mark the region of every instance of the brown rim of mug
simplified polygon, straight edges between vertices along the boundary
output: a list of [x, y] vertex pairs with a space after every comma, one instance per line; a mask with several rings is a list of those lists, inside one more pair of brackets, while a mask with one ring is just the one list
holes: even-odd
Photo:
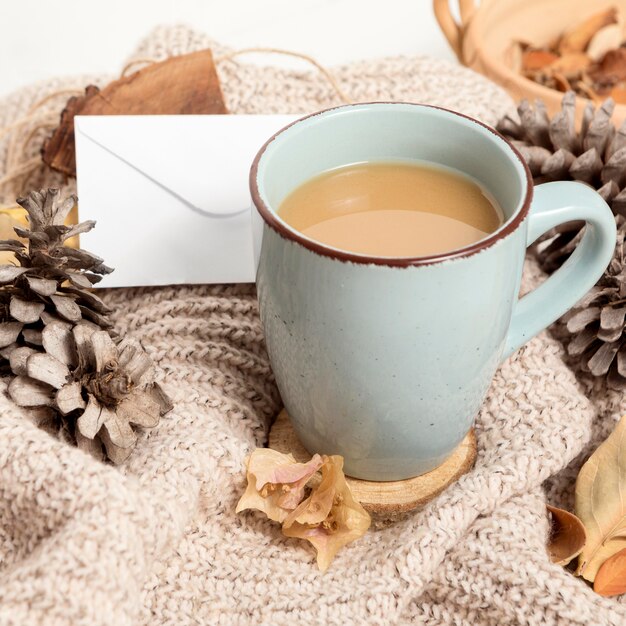
[[[249, 179], [250, 190], [253, 202], [265, 223], [281, 236], [297, 243], [313, 252], [339, 260], [363, 264], [372, 264], [396, 267], [408, 267], [434, 264], [443, 261], [471, 256], [489, 247], [514, 232], [527, 217], [533, 195], [533, 182], [528, 166], [518, 150], [505, 138], [493, 128], [467, 115], [438, 106], [407, 102], [386, 102], [367, 102], [342, 105], [319, 111], [303, 117], [289, 124], [270, 137], [261, 148], [255, 157], [251, 167]], [[521, 163], [526, 177], [526, 190], [522, 206], [513, 217], [494, 233], [469, 246], [440, 254], [417, 257], [384, 257], [353, 253], [330, 247], [315, 241], [287, 228], [283, 222], [267, 206], [260, 196], [257, 180], [259, 163], [268, 146], [280, 135], [290, 127], [310, 118], [340, 109], [372, 104], [408, 105], [440, 110], [465, 119], [486, 129], [504, 142]]]

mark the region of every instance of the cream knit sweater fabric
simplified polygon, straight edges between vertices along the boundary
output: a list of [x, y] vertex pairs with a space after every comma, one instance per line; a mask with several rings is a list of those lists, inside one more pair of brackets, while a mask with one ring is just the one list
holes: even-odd
[[[576, 471], [583, 459], [612, 428], [625, 403], [620, 397], [576, 378], [564, 362], [562, 345], [544, 332], [500, 367], [476, 424], [479, 452], [475, 468], [425, 508], [388, 527], [376, 530], [342, 550], [325, 575], [318, 573], [312, 551], [305, 543], [283, 537], [278, 527], [255, 513], [234, 515], [235, 504], [244, 487], [244, 460], [253, 448], [265, 443], [269, 422], [281, 407], [265, 351], [253, 286], [198, 286], [120, 290], [105, 293], [120, 331], [141, 338], [158, 364], [164, 384], [177, 406], [154, 431], [141, 437], [136, 451], [123, 468], [103, 465], [36, 427], [26, 414], [0, 394], [0, 625], [25, 626], [264, 624], [346, 625], [351, 624], [450, 624], [463, 625], [626, 624], [626, 607], [619, 600], [602, 598], [546, 557], [546, 502], [570, 507]], [[393, 58], [335, 69], [341, 87], [355, 100], [402, 100], [428, 102], [454, 108], [493, 124], [513, 103], [495, 86], [468, 70], [428, 58]], [[218, 68], [232, 113], [308, 112], [339, 103], [325, 81], [316, 73], [285, 71], [226, 60]], [[181, 27], [157, 30], [141, 46], [136, 55], [164, 57], [211, 45], [217, 54], [225, 50], [203, 36]], [[85, 85], [84, 78], [52, 81], [19, 92], [0, 103], [0, 127], [9, 124], [43, 96], [57, 88]], [[531, 262], [524, 282], [528, 289], [542, 277]], [[55, 182], [55, 176], [42, 170], [28, 185]], [[5, 167], [6, 142], [0, 145], [0, 177]], [[3, 189], [5, 202], [22, 189]]]

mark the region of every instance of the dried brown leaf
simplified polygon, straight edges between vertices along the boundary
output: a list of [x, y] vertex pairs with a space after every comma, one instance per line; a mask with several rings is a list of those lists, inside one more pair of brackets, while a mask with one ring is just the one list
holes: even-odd
[[521, 67], [524, 72], [534, 72], [542, 70], [552, 64], [559, 59], [559, 56], [550, 51], [541, 49], [530, 49], [523, 52], [521, 58]]
[[549, 69], [551, 73], [557, 73], [561, 74], [570, 80], [579, 76], [590, 67], [591, 61], [589, 57], [583, 53], [572, 53], [570, 54], [565, 54], [552, 63]]
[[626, 592], [626, 547], [606, 560], [599, 569], [594, 581], [594, 591], [600, 595], [605, 596], [611, 596], [620, 595]]
[[606, 53], [602, 59], [594, 67], [590, 72], [593, 80], [602, 83], [614, 84], [626, 80], [626, 48], [617, 48]]
[[596, 32], [589, 43], [586, 50], [587, 55], [594, 61], [598, 61], [603, 58], [605, 54], [611, 50], [619, 48], [622, 42], [623, 36], [621, 24], [609, 24]]
[[597, 32], [604, 27], [618, 22], [618, 13], [616, 7], [611, 7], [603, 11], [594, 14], [565, 33], [561, 38], [558, 45], [558, 50], [562, 54], [581, 52], [586, 49], [592, 39]]
[[611, 98], [613, 98], [617, 104], [626, 104], [626, 87], [620, 87], [616, 86], [611, 90], [610, 94]]
[[577, 478], [575, 511], [587, 530], [587, 542], [579, 557], [577, 574], [593, 582], [602, 563], [610, 557], [626, 547], [626, 417], [622, 417], [613, 432], [596, 450], [582, 467]]
[[584, 547], [586, 540], [586, 535], [584, 526], [577, 516], [567, 511], [548, 505], [547, 509], [551, 517], [551, 530], [548, 545], [548, 551], [551, 561], [559, 565], [566, 565], [574, 558], [579, 555]]

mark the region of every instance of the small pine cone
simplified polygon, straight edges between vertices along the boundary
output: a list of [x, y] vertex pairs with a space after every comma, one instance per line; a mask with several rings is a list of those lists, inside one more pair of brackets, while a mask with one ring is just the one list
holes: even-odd
[[71, 248], [66, 245], [68, 239], [91, 230], [96, 223], [89, 221], [70, 226], [63, 223], [76, 202], [74, 195], [61, 202], [58, 189], [49, 189], [30, 193], [27, 197], [18, 199], [18, 203], [26, 210], [30, 228], [14, 227], [15, 233], [28, 244], [16, 239], [0, 241], [0, 251], [13, 253], [19, 266], [10, 264], [0, 265], [0, 349], [16, 344], [20, 345], [41, 346], [41, 332], [47, 323], [59, 320], [76, 323], [83, 319], [91, 320], [103, 328], [109, 328], [111, 324], [106, 316], [110, 312], [105, 303], [89, 289], [112, 269], [105, 266], [102, 259], [84, 250]]
[[[519, 121], [507, 115], [499, 121], [496, 128], [516, 146], [526, 161], [536, 183], [558, 180], [577, 180], [593, 186], [610, 206], [616, 215], [626, 216], [626, 122], [616, 131], [611, 119], [615, 105], [612, 99], [607, 99], [596, 111], [590, 102], [585, 109], [580, 132], [575, 129], [575, 93], [571, 91], [565, 94], [562, 101], [562, 110], [550, 119], [542, 102], [537, 100], [534, 108], [524, 99], [518, 106]], [[580, 231], [585, 223], [577, 222], [561, 226], [542, 237], [536, 248], [538, 258], [544, 270], [550, 272], [560, 267], [574, 248], [580, 237]]]
[[45, 352], [28, 346], [14, 347], [7, 353], [14, 376], [8, 387], [9, 396], [16, 404], [26, 407], [50, 407], [58, 414], [61, 429], [65, 427], [75, 439], [78, 447], [97, 457], [105, 455], [116, 464], [124, 462], [133, 450], [137, 439], [134, 427], [153, 428], [172, 407], [171, 402], [158, 383], [154, 382], [154, 364], [137, 340], [123, 339], [117, 346], [108, 333], [91, 322], [81, 321], [75, 325], [59, 321], [48, 323], [42, 332], [42, 341]]
[[56, 430], [62, 438], [75, 441], [80, 448], [101, 458], [105, 455], [116, 464], [125, 461], [133, 450], [137, 437], [134, 427], [152, 428], [172, 407], [170, 400], [154, 380], [154, 366], [149, 356], [137, 341], [125, 338], [118, 343], [111, 336], [108, 306], [89, 289], [111, 271], [99, 257], [84, 250], [65, 246], [67, 239], [91, 230], [96, 223], [87, 221], [71, 227], [63, 223], [76, 201], [75, 196], [60, 202], [58, 190], [50, 189], [32, 193], [17, 202], [27, 211], [29, 228], [14, 227], [16, 234], [28, 243], [15, 239], [0, 241], [0, 252], [12, 253], [19, 265], [8, 264], [0, 265], [0, 365], [14, 376], [8, 387], [9, 396], [20, 406], [32, 408], [32, 416], [43, 428]]
[[626, 389], [626, 270], [624, 266], [626, 227], [626, 219], [617, 216], [618, 230], [616, 252], [607, 270], [596, 286], [560, 321], [560, 329], [565, 335], [568, 354], [576, 359], [582, 370], [596, 376], [606, 376], [608, 387], [620, 390]]

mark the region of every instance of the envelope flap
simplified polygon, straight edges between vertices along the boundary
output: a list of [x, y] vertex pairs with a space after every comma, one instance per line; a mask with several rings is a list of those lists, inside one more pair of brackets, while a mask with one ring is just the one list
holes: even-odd
[[169, 115], [165, 116], [76, 116], [75, 131], [98, 145], [180, 199], [192, 209], [215, 216], [228, 216], [249, 208], [248, 171], [253, 157], [264, 142], [281, 127], [295, 120], [298, 116], [254, 115], [243, 116], [219, 115]]

